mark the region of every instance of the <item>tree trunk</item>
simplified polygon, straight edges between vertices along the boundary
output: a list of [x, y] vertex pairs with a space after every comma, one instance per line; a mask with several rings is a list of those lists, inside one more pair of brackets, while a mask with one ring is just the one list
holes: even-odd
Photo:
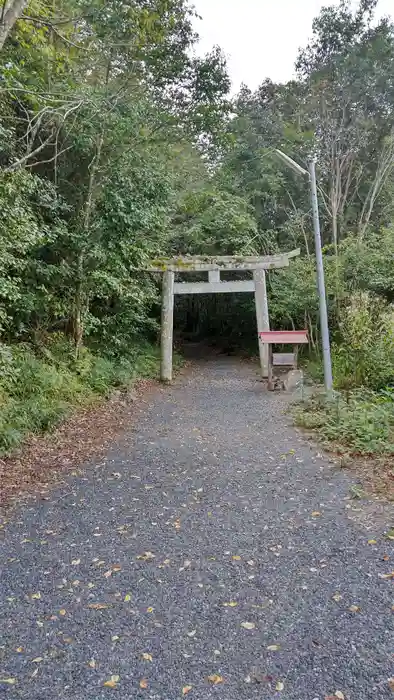
[[77, 279], [75, 293], [73, 327], [73, 332], [75, 347], [75, 356], [77, 361], [79, 357], [83, 339], [83, 306], [84, 302], [83, 295], [84, 290], [83, 277], [84, 271], [83, 266], [84, 260], [84, 256], [83, 252], [79, 252], [77, 264]]
[[3, 8], [0, 20], [0, 50], [2, 49], [6, 40], [17, 20], [19, 19], [28, 3], [28, 0], [12, 0], [7, 2]]
[[101, 153], [103, 142], [103, 133], [97, 139], [96, 152], [90, 165], [90, 174], [87, 198], [85, 205], [83, 219], [83, 242], [78, 255], [77, 264], [77, 274], [74, 303], [73, 328], [76, 360], [78, 359], [83, 341], [83, 318], [88, 310], [88, 296], [85, 289], [84, 270], [85, 257], [88, 246], [89, 233], [91, 216], [94, 205], [94, 190], [96, 182], [97, 169], [100, 162]]

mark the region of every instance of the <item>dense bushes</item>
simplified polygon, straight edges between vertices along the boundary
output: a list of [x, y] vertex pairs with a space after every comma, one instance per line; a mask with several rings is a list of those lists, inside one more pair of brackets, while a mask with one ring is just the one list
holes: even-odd
[[366, 293], [352, 294], [349, 305], [342, 310], [340, 321], [340, 343], [336, 343], [333, 347], [333, 366], [336, 386], [342, 389], [354, 389], [360, 386], [379, 391], [388, 385], [394, 385], [394, 307], [386, 304], [379, 298]]
[[298, 408], [295, 413], [298, 424], [308, 429], [317, 431], [324, 440], [335, 445], [339, 450], [361, 454], [379, 453], [384, 454], [394, 454], [394, 390], [390, 389], [374, 392], [358, 389], [344, 395], [338, 394], [333, 400], [327, 401], [327, 397], [314, 396]]
[[[394, 453], [394, 304], [386, 302], [390, 295], [390, 274], [386, 279], [385, 293], [379, 297], [375, 292], [378, 278], [382, 290], [383, 280], [380, 276], [380, 256], [374, 256], [376, 268], [372, 268], [371, 259], [368, 255], [370, 276], [366, 278], [364, 268], [354, 268], [355, 275], [350, 274], [354, 250], [348, 243], [340, 261], [341, 275], [340, 295], [336, 309], [332, 308], [333, 330], [332, 356], [334, 383], [335, 390], [339, 390], [331, 402], [314, 397], [305, 402], [301, 410], [296, 413], [299, 424], [318, 431], [322, 438], [357, 453]], [[318, 380], [322, 381], [321, 365], [314, 362], [310, 364], [314, 372], [318, 369]], [[375, 291], [361, 291], [369, 287]], [[362, 281], [357, 274], [359, 270]]]
[[138, 377], [158, 377], [158, 349], [145, 343], [129, 348], [129, 355], [116, 360], [97, 355], [84, 348], [77, 361], [72, 343], [62, 336], [52, 339], [38, 350], [24, 344], [10, 346], [0, 345], [0, 454], [6, 454], [21, 443], [28, 433], [51, 429], [75, 407], [87, 405], [108, 394], [114, 386], [125, 390]]

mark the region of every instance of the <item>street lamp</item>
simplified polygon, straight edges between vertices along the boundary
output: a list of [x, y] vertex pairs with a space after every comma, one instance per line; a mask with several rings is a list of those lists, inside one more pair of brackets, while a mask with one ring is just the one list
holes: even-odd
[[298, 174], [308, 178], [310, 186], [314, 231], [315, 249], [317, 268], [317, 283], [319, 296], [320, 320], [322, 340], [325, 390], [331, 394], [333, 384], [330, 346], [325, 285], [321, 240], [316, 179], [315, 160], [310, 160], [308, 164], [308, 171], [303, 168], [291, 158], [278, 149], [274, 149], [280, 160]]

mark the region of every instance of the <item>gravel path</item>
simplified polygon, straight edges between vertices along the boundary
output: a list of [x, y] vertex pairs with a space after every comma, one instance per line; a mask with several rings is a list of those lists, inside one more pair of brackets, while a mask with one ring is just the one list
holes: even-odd
[[375, 504], [365, 506], [349, 498], [352, 476], [336, 469], [289, 425], [284, 394], [268, 394], [257, 380], [255, 368], [228, 359], [198, 365], [170, 388], [158, 392], [149, 405], [140, 407], [135, 430], [110, 452], [104, 464], [89, 466], [81, 476], [74, 476], [46, 501], [30, 501], [5, 528], [1, 552], [2, 570], [0, 633], [0, 697], [34, 700], [98, 700], [102, 698], [172, 700], [185, 696], [197, 700], [323, 700], [328, 696], [350, 700], [383, 700], [394, 696], [388, 680], [393, 675], [393, 581], [383, 577], [393, 569], [389, 542], [382, 536], [387, 525]]

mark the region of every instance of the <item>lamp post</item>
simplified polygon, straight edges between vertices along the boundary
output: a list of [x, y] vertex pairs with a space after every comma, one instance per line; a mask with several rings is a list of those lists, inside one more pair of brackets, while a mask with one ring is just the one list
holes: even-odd
[[328, 393], [332, 392], [333, 383], [330, 344], [325, 285], [323, 261], [321, 242], [316, 177], [315, 164], [315, 160], [310, 160], [307, 171], [303, 168], [291, 158], [278, 149], [274, 149], [276, 153], [281, 160], [297, 174], [308, 178], [310, 186], [311, 201], [312, 207], [314, 231], [315, 250], [317, 269], [317, 282], [319, 297], [320, 321], [322, 338], [324, 377], [325, 388]]

